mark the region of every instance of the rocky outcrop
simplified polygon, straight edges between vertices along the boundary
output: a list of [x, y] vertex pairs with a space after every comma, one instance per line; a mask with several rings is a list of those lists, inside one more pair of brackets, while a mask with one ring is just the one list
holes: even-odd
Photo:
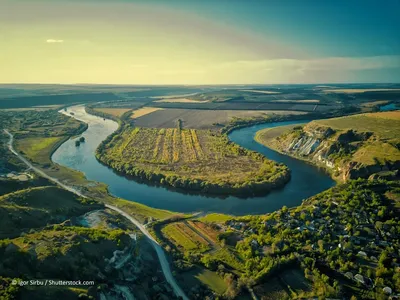
[[382, 163], [376, 160], [375, 163], [364, 164], [353, 159], [354, 154], [372, 140], [376, 139], [372, 132], [358, 132], [353, 130], [337, 131], [329, 127], [317, 126], [312, 122], [303, 127], [296, 127], [291, 131], [279, 137], [274, 139], [270, 146], [281, 152], [306, 160], [323, 167], [330, 171], [335, 178], [342, 181], [358, 178], [368, 178], [373, 174], [388, 171], [394, 171], [400, 169], [400, 161], [394, 161]]

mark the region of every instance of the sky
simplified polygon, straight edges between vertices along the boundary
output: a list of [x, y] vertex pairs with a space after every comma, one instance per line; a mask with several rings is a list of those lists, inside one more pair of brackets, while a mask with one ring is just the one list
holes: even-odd
[[314, 83], [400, 82], [400, 0], [239, 0], [166, 1], [80, 0], [0, 0], [0, 83], [80, 83], [103, 84], [247, 84]]

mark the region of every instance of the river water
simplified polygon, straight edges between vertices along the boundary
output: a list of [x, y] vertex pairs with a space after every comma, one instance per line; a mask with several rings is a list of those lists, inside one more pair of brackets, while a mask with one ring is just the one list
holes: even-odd
[[105, 183], [109, 186], [109, 192], [114, 196], [144, 204], [156, 208], [165, 209], [178, 212], [192, 212], [196, 211], [215, 212], [237, 215], [260, 214], [274, 211], [285, 205], [290, 207], [299, 205], [305, 199], [333, 186], [334, 182], [325, 172], [307, 163], [276, 152], [256, 142], [254, 138], [255, 133], [260, 129], [302, 123], [298, 121], [292, 121], [262, 124], [233, 131], [229, 136], [232, 141], [246, 148], [260, 152], [270, 159], [283, 163], [291, 169], [292, 177], [289, 183], [283, 189], [272, 191], [266, 196], [243, 199], [236, 197], [229, 197], [223, 198], [195, 195], [191, 195], [161, 187], [152, 186], [134, 181], [117, 174], [111, 169], [99, 163], [96, 159], [94, 153], [99, 144], [110, 134], [116, 130], [118, 126], [116, 122], [97, 117], [86, 113], [83, 106], [74, 106], [67, 109], [66, 115], [73, 111], [74, 117], [89, 124], [88, 128], [82, 135], [87, 141], [76, 148], [75, 139], [71, 139], [62, 144], [52, 156], [52, 160], [61, 165], [83, 172], [87, 179]]

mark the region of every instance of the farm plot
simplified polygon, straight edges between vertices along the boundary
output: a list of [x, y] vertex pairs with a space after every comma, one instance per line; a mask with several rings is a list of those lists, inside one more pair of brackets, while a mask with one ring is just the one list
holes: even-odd
[[146, 115], [150, 114], [159, 110], [162, 110], [162, 108], [144, 107], [139, 109], [138, 109], [134, 111], [133, 112], [131, 116], [132, 119], [136, 119]]
[[219, 234], [219, 231], [218, 231], [210, 225], [197, 221], [189, 221], [188, 223], [192, 226], [199, 232], [214, 244], [218, 243], [217, 242], [217, 238]]
[[130, 110], [129, 108], [94, 108], [94, 110], [99, 112], [111, 115], [116, 117], [120, 117], [121, 116], [126, 112]]
[[260, 193], [283, 184], [289, 179], [289, 173], [286, 167], [269, 160], [257, 153], [248, 151], [235, 144], [229, 142], [228, 138], [224, 135], [207, 130], [203, 130], [172, 128], [150, 128], [128, 127], [122, 132], [116, 136], [108, 143], [99, 147], [97, 153], [97, 158], [104, 163], [125, 174], [178, 188], [186, 188], [191, 190], [225, 194], [243, 192]]
[[146, 115], [137, 118], [135, 122], [135, 126], [157, 128], [171, 128], [176, 127], [178, 120], [180, 120], [183, 128], [208, 129], [216, 129], [228, 123], [234, 118], [242, 118], [261, 117], [270, 114], [302, 114], [302, 112], [295, 111], [265, 110], [247, 111], [249, 110], [205, 110], [197, 109], [199, 110], [187, 109], [163, 109], [165, 110], [156, 111]]
[[180, 223], [175, 223], [169, 224], [162, 229], [162, 233], [175, 245], [179, 248], [181, 248], [186, 251], [198, 251], [202, 252], [206, 251], [210, 249], [209, 244], [207, 241], [195, 232], [183, 222], [178, 222]]

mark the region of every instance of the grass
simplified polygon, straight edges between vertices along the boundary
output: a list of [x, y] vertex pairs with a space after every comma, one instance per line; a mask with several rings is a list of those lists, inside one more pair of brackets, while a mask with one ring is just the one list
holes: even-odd
[[153, 101], [156, 102], [160, 102], [179, 103], [203, 103], [208, 101], [197, 100], [186, 98], [164, 98], [164, 99]]
[[352, 159], [354, 161], [362, 163], [366, 165], [372, 165], [378, 162], [380, 164], [384, 165], [387, 161], [392, 162], [400, 161], [400, 152], [397, 148], [390, 144], [386, 143], [374, 142], [375, 143], [368, 144], [360, 148], [353, 154]]
[[209, 246], [208, 242], [195, 232], [183, 222], [178, 222], [180, 223], [175, 223], [169, 224], [161, 229], [162, 233], [170, 240], [179, 248], [181, 248], [186, 251], [196, 251], [203, 252], [209, 250]]
[[45, 164], [49, 163], [50, 159], [50, 155], [56, 145], [58, 145], [60, 141], [64, 139], [64, 137], [35, 137], [31, 138], [26, 138], [17, 140], [15, 146], [18, 151], [26, 157], [27, 157], [33, 162], [40, 164]]
[[111, 115], [116, 117], [120, 117], [121, 116], [128, 111], [132, 109], [126, 108], [94, 108], [94, 110], [99, 112]]
[[[11, 112], [3, 113], [0, 120], [0, 124], [15, 134], [15, 147], [18, 152], [24, 151], [23, 156], [33, 161], [37, 166], [45, 171], [48, 175], [56, 178], [67, 185], [75, 187], [89, 197], [105, 203], [112, 204], [122, 208], [143, 223], [149, 217], [156, 219], [163, 219], [175, 214], [172, 212], [151, 208], [144, 205], [133, 202], [115, 198], [109, 195], [107, 187], [104, 183], [93, 182], [86, 179], [83, 173], [55, 164], [51, 160], [50, 155], [56, 146], [69, 136], [75, 135], [85, 128], [81, 123], [70, 117], [65, 116], [55, 111], [40, 112], [36, 111], [25, 111], [21, 112]], [[7, 152], [7, 161], [14, 160], [20, 164], [20, 161], [6, 149], [3, 150]], [[21, 162], [22, 170], [27, 167]], [[6, 142], [9, 136], [4, 136]]]
[[212, 253], [211, 255], [214, 259], [218, 260], [222, 263], [226, 264], [227, 265], [231, 268], [238, 271], [243, 272], [245, 267], [244, 262], [240, 259], [238, 257], [234, 252], [229, 250], [227, 247], [223, 247]]
[[198, 218], [199, 221], [209, 223], [224, 223], [227, 221], [232, 219], [233, 217], [228, 215], [216, 213], [212, 213], [202, 217]]
[[107, 263], [104, 258], [110, 258], [115, 250], [121, 250], [130, 245], [131, 241], [130, 237], [120, 229], [109, 230], [57, 225], [53, 225], [39, 231], [31, 231], [19, 237], [0, 241], [0, 252], [2, 259], [0, 262], [0, 275], [6, 274], [10, 277], [19, 277], [40, 279], [41, 278], [54, 278], [63, 279], [90, 278], [96, 281], [101, 278], [96, 274], [104, 271]]
[[11, 236], [18, 234], [25, 230], [42, 227], [52, 223], [61, 222], [71, 217], [80, 215], [94, 209], [98, 209], [102, 207], [101, 205], [92, 201], [86, 199], [82, 199], [70, 192], [60, 188], [52, 186], [46, 187], [38, 187], [22, 190], [4, 195], [0, 197], [0, 212], [3, 217], [0, 220], [0, 237]]
[[373, 165], [377, 163], [383, 165], [387, 162], [393, 162], [400, 161], [400, 152], [396, 146], [400, 140], [400, 111], [393, 111], [387, 112], [370, 113], [331, 119], [314, 121], [305, 126], [306, 130], [310, 130], [321, 125], [330, 127], [337, 131], [338, 131], [337, 135], [347, 130], [354, 130], [358, 132], [372, 132], [373, 136], [368, 140], [363, 142], [352, 155], [351, 159], [356, 162], [366, 165]]
[[357, 93], [372, 92], [376, 92], [395, 91], [400, 91], [400, 89], [377, 89], [372, 88], [368, 89], [328, 89], [324, 90], [324, 92], [333, 93]]
[[280, 127], [269, 128], [263, 129], [257, 132], [255, 136], [255, 140], [259, 143], [266, 146], [275, 138], [280, 136], [288, 132], [294, 128], [295, 127], [300, 125], [296, 124], [295, 125], [279, 126]]
[[177, 214], [171, 211], [170, 211], [153, 208], [142, 204], [122, 199], [117, 199], [113, 198], [106, 202], [108, 202], [118, 207], [139, 220], [143, 223], [146, 218], [151, 217], [154, 219], [162, 220], [171, 217]]
[[226, 290], [227, 286], [224, 280], [214, 272], [211, 271], [206, 269], [201, 269], [198, 273], [193, 275], [199, 280], [199, 281], [206, 285], [212, 290], [219, 294], [223, 294]]
[[400, 111], [398, 110], [396, 111], [391, 111], [376, 113], [366, 114], [366, 116], [371, 117], [386, 119], [391, 120], [395, 120], [399, 121], [400, 119]]
[[259, 90], [250, 90], [252, 89], [248, 90], [244, 89], [243, 90], [239, 90], [241, 91], [253, 93], [269, 94], [280, 94], [280, 92], [273, 91]]
[[[198, 103], [197, 109], [193, 108], [188, 109], [182, 108], [166, 108], [141, 117], [135, 121], [135, 125], [140, 127], [157, 128], [171, 128], [175, 127], [179, 119], [182, 123], [182, 128], [203, 129], [210, 129], [217, 130], [230, 122], [236, 118], [259, 118], [274, 114], [283, 115], [296, 114], [294, 115], [304, 114], [303, 112], [279, 109], [273, 110], [267, 110], [260, 109], [256, 110], [238, 109], [222, 109], [218, 108], [214, 109], [203, 109], [200, 107], [207, 105], [207, 103]], [[177, 105], [180, 103], [152, 103], [159, 105]], [[181, 103], [181, 106], [188, 105], [195, 105], [195, 103]]]
[[132, 119], [136, 119], [143, 116], [147, 115], [159, 110], [162, 110], [162, 108], [147, 107], [143, 107], [133, 111], [132, 115], [131, 116]]
[[223, 279], [216, 273], [202, 267], [196, 267], [189, 271], [179, 274], [179, 280], [182, 286], [189, 287], [194, 287], [200, 285], [198, 284], [203, 284], [218, 294], [221, 295], [226, 291], [227, 285]]
[[224, 135], [205, 130], [194, 130], [174, 128], [163, 129], [128, 127], [120, 134], [114, 137], [108, 144], [98, 149], [98, 158], [104, 163], [123, 173], [152, 180], [163, 184], [176, 186], [184, 188], [190, 186], [193, 191], [216, 185], [215, 190], [224, 190], [234, 191], [244, 189], [251, 185], [253, 191], [270, 188], [271, 184], [278, 182], [288, 175], [286, 167], [279, 165], [272, 161], [268, 160], [258, 153], [248, 151], [235, 144], [229, 142], [228, 137]]
[[338, 118], [319, 120], [311, 122], [310, 126], [314, 125], [319, 126], [327, 126], [337, 130], [347, 130], [352, 129], [361, 132], [372, 132], [376, 135], [383, 139], [390, 139], [399, 137], [400, 127], [400, 111], [395, 111], [393, 112], [384, 112], [363, 114]]
[[[303, 126], [290, 126], [262, 130], [256, 133], [255, 140], [264, 145], [282, 153], [288, 153], [298, 158], [308, 160], [324, 167], [331, 172], [333, 177], [338, 180], [343, 181], [360, 177], [364, 178], [381, 171], [382, 167], [394, 170], [400, 161], [400, 152], [398, 146], [400, 142], [400, 111], [391, 111], [389, 112], [367, 113], [336, 118], [315, 120]], [[327, 163], [321, 161], [321, 157], [327, 160]], [[314, 149], [309, 149], [314, 142]]]

